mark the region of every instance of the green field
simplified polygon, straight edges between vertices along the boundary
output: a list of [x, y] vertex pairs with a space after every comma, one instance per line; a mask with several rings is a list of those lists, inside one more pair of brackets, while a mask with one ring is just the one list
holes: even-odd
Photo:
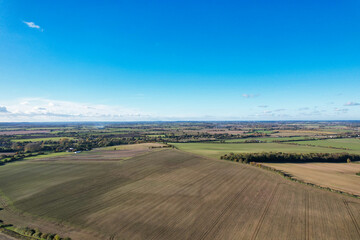
[[[278, 152], [301, 153], [329, 153], [344, 152], [344, 150], [321, 147], [303, 146], [299, 145], [272, 143], [255, 143], [237, 144], [215, 143], [171, 143], [177, 148], [184, 151], [206, 156], [216, 158], [218, 158], [223, 155], [231, 152], [235, 153], [256, 152]], [[359, 151], [347, 151], [353, 153], [360, 153], [360, 148]]]
[[354, 151], [360, 151], [360, 139], [348, 138], [342, 138], [338, 139], [328, 139], [324, 140], [306, 141], [302, 141], [296, 142], [297, 144], [306, 145], [320, 146], [324, 147], [328, 147], [345, 148]]
[[278, 141], [292, 141], [305, 140], [308, 138], [302, 137], [262, 137], [260, 138], [247, 138], [235, 139], [231, 139], [225, 140], [225, 142], [234, 143], [242, 143], [246, 141], [253, 140], [265, 141], [269, 142]]
[[75, 138], [73, 137], [51, 137], [47, 138], [39, 138], [23, 139], [15, 139], [11, 141], [14, 142], [32, 142], [49, 141], [60, 141], [62, 139], [66, 139], [64, 138], [71, 140], [75, 140]]

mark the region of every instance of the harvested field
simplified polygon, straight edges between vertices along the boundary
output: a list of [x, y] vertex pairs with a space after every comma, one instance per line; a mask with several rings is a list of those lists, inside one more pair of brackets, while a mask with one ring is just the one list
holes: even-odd
[[298, 179], [325, 187], [329, 187], [334, 189], [339, 190], [353, 194], [360, 195], [360, 177], [355, 174], [360, 171], [360, 163], [267, 163], [264, 164], [283, 171], [289, 173]]
[[[63, 234], [74, 239], [255, 239], [359, 239], [360, 235], [358, 222], [360, 209], [360, 200], [321, 190], [286, 180], [276, 174], [251, 166], [225, 161], [204, 158], [177, 150], [168, 149], [161, 151], [154, 151], [136, 156], [125, 161], [55, 161], [51, 162], [35, 161], [17, 162], [0, 167], [0, 189], [7, 198], [9, 204], [24, 213], [39, 217], [32, 220], [32, 225], [37, 226], [42, 230], [44, 220], [55, 223], [54, 228], [63, 227]], [[11, 208], [6, 207], [4, 211], [0, 211], [0, 218], [5, 220], [10, 216]], [[21, 218], [11, 218], [18, 224], [29, 224]]]
[[62, 139], [75, 140], [75, 138], [71, 137], [48, 137], [44, 138], [32, 138], [26, 139], [28, 138], [19, 139], [15, 139], [11, 141], [13, 142], [32, 142], [49, 141], [54, 141], [58, 142]]
[[80, 153], [70, 153], [55, 155], [55, 158], [52, 153], [47, 157], [46, 155], [42, 155], [38, 157], [32, 157], [33, 161], [94, 161], [116, 161], [126, 159], [132, 157], [152, 151], [160, 149], [165, 146], [164, 144], [154, 143], [145, 143], [141, 144], [123, 145], [117, 146], [113, 146], [104, 148], [100, 148], [89, 151], [84, 151]]
[[0, 131], [0, 135], [22, 135], [29, 134], [46, 133], [50, 133], [50, 130], [21, 130], [17, 131]]

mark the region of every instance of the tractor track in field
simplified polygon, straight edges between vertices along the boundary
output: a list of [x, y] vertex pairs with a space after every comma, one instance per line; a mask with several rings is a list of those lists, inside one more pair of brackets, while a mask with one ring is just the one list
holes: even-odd
[[309, 191], [307, 190], [305, 190], [305, 219], [304, 223], [305, 221], [305, 240], [309, 240], [310, 239], [309, 226], [310, 226], [309, 223]]
[[112, 234], [109, 238], [109, 240], [115, 240], [116, 234]]
[[[169, 201], [167, 200], [175, 196], [182, 191], [185, 191], [183, 190], [187, 189], [192, 186], [204, 180], [213, 173], [216, 173], [217, 170], [215, 168], [214, 170], [206, 175], [203, 176], [194, 182], [189, 183], [184, 186], [175, 193], [170, 196], [166, 199], [161, 202], [160, 204], [165, 203], [163, 202]], [[154, 237], [152, 238], [150, 239], [157, 239]], [[243, 169], [242, 171], [244, 171]]]
[[261, 226], [269, 209], [277, 191], [281, 183], [277, 183], [274, 189], [271, 194], [271, 196], [262, 214], [254, 232], [251, 238], [251, 240], [255, 240], [261, 228]]
[[[199, 239], [203, 240], [207, 238], [207, 236], [211, 233], [212, 229], [216, 229], [215, 228], [218, 224], [222, 218], [228, 211], [232, 207], [236, 204], [236, 200], [241, 196], [243, 192], [247, 190], [250, 185], [251, 184], [248, 184], [240, 191], [235, 195], [234, 200], [230, 201], [225, 208], [219, 215], [215, 220], [211, 227], [209, 228], [210, 230], [205, 232]], [[260, 173], [254, 178], [256, 179], [260, 174]]]
[[359, 236], [360, 239], [360, 228], [355, 217], [352, 212], [348, 204], [348, 200], [347, 202], [344, 198], [343, 201], [343, 202], [348, 212], [349, 216], [350, 216], [353, 223], [356, 229]]

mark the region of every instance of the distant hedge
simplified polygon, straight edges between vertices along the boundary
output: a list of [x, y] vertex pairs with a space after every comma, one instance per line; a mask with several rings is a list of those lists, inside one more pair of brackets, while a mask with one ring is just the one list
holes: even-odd
[[293, 153], [271, 152], [263, 152], [261, 153], [240, 153], [236, 154], [232, 153], [226, 154], [220, 157], [221, 159], [245, 163], [255, 162], [274, 163], [299, 163], [318, 162], [339, 163], [343, 163], [355, 161], [360, 161], [360, 155], [351, 154], [345, 153]]

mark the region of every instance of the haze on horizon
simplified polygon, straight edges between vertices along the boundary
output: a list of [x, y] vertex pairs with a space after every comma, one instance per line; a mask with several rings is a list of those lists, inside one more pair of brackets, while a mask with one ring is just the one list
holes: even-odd
[[50, 1], [0, 0], [0, 122], [33, 121], [140, 121], [165, 120], [360, 120], [360, 25], [360, 1], [153, 1], [88, 1], [84, 2], [64, 1]]

